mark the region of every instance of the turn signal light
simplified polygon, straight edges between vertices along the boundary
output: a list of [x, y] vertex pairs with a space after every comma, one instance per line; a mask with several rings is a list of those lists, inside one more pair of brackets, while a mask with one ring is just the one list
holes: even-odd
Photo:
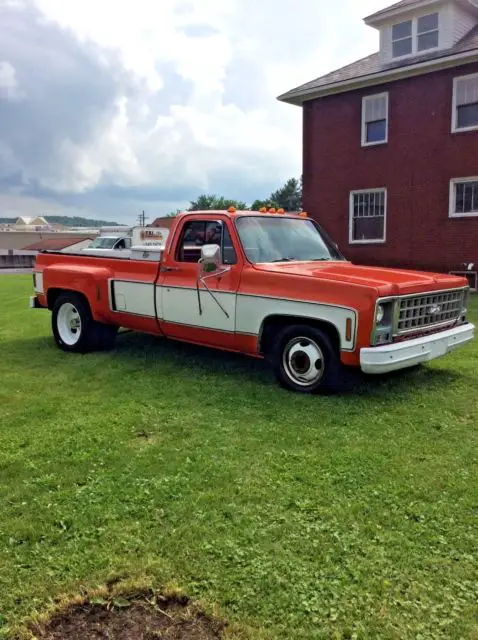
[[308, 217], [308, 213], [303, 211], [304, 212], [300, 212], [299, 215], [299, 216], [304, 218]]
[[267, 213], [267, 209], [264, 207], [263, 207], [259, 209], [259, 212], [262, 213]]
[[236, 208], [232, 206], [228, 208], [228, 212], [230, 213], [234, 213], [236, 212]]
[[276, 213], [276, 209], [274, 208], [270, 208], [269, 211], [269, 213]]
[[279, 208], [277, 211], [278, 214], [285, 214], [285, 210], [283, 208]]

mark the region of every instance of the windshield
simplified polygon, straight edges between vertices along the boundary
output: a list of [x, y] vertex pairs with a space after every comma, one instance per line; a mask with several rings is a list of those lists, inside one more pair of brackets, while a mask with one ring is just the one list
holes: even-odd
[[340, 260], [344, 259], [333, 243], [320, 229], [311, 219], [286, 218], [277, 216], [273, 217], [246, 216], [238, 218], [236, 223], [239, 236], [248, 260], [254, 263], [297, 261], [313, 261]]
[[90, 244], [88, 248], [94, 248], [109, 249], [113, 248], [118, 239], [117, 237], [98, 237]]

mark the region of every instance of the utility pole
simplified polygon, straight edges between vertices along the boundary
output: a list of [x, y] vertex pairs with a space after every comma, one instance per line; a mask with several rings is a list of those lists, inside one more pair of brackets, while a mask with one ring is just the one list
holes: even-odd
[[146, 227], [145, 221], [150, 218], [146, 216], [145, 217], [145, 212], [144, 210], [141, 212], [143, 213], [138, 216], [139, 225], [144, 227], [145, 225]]

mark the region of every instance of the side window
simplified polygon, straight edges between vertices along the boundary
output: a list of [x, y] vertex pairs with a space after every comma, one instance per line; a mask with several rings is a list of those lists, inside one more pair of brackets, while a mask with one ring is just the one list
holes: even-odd
[[192, 221], [185, 224], [178, 246], [176, 256], [176, 261], [183, 262], [197, 263], [201, 256], [201, 247], [205, 244], [217, 244], [221, 247], [223, 263], [231, 265], [237, 262], [236, 255], [228, 228], [222, 221]]
[[117, 249], [125, 249], [126, 244], [125, 243], [125, 239], [120, 239], [117, 243], [115, 247]]

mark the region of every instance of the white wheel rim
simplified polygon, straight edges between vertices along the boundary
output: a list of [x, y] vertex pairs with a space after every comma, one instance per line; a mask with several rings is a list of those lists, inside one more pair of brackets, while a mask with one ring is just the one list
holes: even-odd
[[283, 354], [283, 368], [288, 378], [297, 385], [305, 387], [316, 385], [323, 377], [325, 369], [325, 365], [323, 353], [321, 349], [316, 342], [309, 338], [305, 337], [297, 337], [290, 341], [285, 347]]
[[57, 317], [57, 325], [59, 336], [64, 343], [69, 346], [74, 346], [78, 341], [80, 339], [82, 326], [80, 316], [78, 311], [74, 305], [70, 303], [64, 303], [59, 309]]

